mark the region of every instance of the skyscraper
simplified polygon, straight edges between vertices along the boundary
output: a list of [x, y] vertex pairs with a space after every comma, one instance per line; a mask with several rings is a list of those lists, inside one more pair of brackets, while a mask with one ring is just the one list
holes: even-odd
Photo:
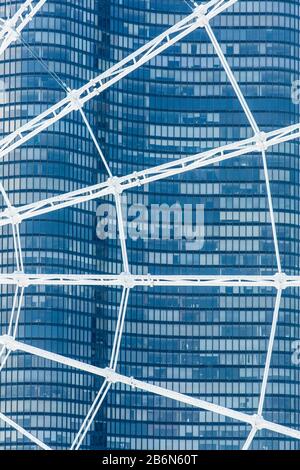
[[[1, 133], [11, 132], [25, 122], [39, 114], [66, 95], [63, 83], [72, 88], [80, 86], [95, 74], [95, 51], [98, 41], [97, 11], [94, 0], [68, 2], [49, 0], [38, 14], [22, 33], [23, 44], [19, 40], [6, 51], [0, 62], [1, 80], [3, 84], [1, 110]], [[88, 404], [92, 400], [91, 378], [70, 369], [25, 355], [13, 355], [1, 373], [1, 410], [53, 447], [67, 448], [80, 425]], [[24, 204], [90, 184], [96, 181], [98, 162], [93, 145], [81, 116], [77, 112], [73, 114], [1, 160], [1, 180], [13, 204], [17, 205]], [[90, 362], [92, 358], [92, 319], [95, 312], [95, 297], [91, 288], [39, 286], [26, 288], [20, 318], [18, 337], [36, 346], [47, 347], [54, 352], [66, 354]], [[37, 220], [22, 224], [21, 235], [25, 271], [33, 273], [87, 273], [96, 271], [96, 259], [94, 227], [95, 208], [93, 204], [68, 209], [62, 212], [41, 216]], [[6, 273], [16, 271], [10, 226], [1, 230], [1, 272]], [[35, 446], [1, 422], [0, 443], [5, 448], [29, 448]], [[1, 285], [1, 330], [6, 330], [13, 303], [14, 288]], [[23, 1], [0, 1], [0, 17], [5, 18], [14, 14]], [[97, 111], [93, 102], [84, 109], [93, 127], [96, 121]], [[36, 57], [43, 59], [42, 64]]]
[[[123, 373], [251, 414], [257, 409], [276, 294], [271, 288], [246, 287], [230, 288], [156, 288], [134, 288], [130, 293], [118, 369]], [[114, 174], [118, 176], [251, 136], [252, 131], [206, 33], [202, 28], [114, 86], [84, 109]], [[273, 274], [278, 270], [272, 235], [262, 156], [257, 154], [241, 157], [127, 192], [127, 203], [151, 210], [162, 203], [173, 208], [171, 218], [175, 222], [170, 235], [127, 239], [130, 272], [140, 274]], [[125, 0], [77, 1], [71, 3], [50, 1], [23, 37], [23, 45], [12, 46], [1, 63], [5, 79], [3, 93], [3, 132], [7, 133], [59, 100], [72, 88], [76, 88], [98, 72], [104, 70], [189, 13], [189, 1]], [[299, 121], [299, 113], [290, 96], [291, 83], [299, 74], [299, 4], [289, 1], [279, 3], [272, 1], [248, 2], [241, 0], [232, 8], [210, 23], [252, 109], [259, 128], [265, 131]], [[159, 397], [115, 385], [110, 391], [93, 429], [85, 443], [86, 447], [161, 449], [238, 449], [250, 431], [246, 425]], [[117, 288], [26, 288], [18, 337], [45, 349], [101, 366], [107, 366], [112, 345], [121, 293]], [[53, 447], [68, 447], [99, 386], [98, 381], [70, 369], [14, 353], [1, 374], [2, 410]], [[8, 156], [1, 165], [5, 189], [14, 204], [18, 205], [86, 185], [106, 176], [79, 113], [74, 113]], [[95, 211], [96, 203], [62, 210], [22, 224], [21, 238], [26, 272], [85, 273], [119, 273], [125, 270], [118, 239], [96, 240]], [[296, 291], [288, 290], [283, 296], [264, 410], [265, 418], [299, 429], [299, 371], [291, 362], [291, 342], [299, 337], [299, 304]], [[298, 275], [299, 229], [298, 141], [283, 144], [267, 154], [283, 271]], [[182, 217], [193, 214], [195, 223], [197, 207], [204, 208], [204, 240], [175, 239], [176, 221], [175, 205]], [[252, 446], [260, 448], [297, 448], [299, 442], [274, 434], [259, 431]], [[15, 269], [11, 237], [2, 232], [3, 271]], [[14, 296], [13, 290], [2, 287], [2, 322], [6, 327]], [[29, 446], [13, 430], [5, 429], [0, 436], [6, 447]], [[20, 2], [11, 2], [15, 9]]]
[[[275, 291], [264, 288], [169, 288], [137, 288], [131, 292], [120, 356], [120, 370], [124, 373], [248, 413], [257, 409], [275, 301]], [[208, 37], [203, 29], [195, 32], [110, 89], [102, 99], [107, 112], [102, 134], [106, 142], [105, 151], [115, 172], [120, 175], [152, 166], [248, 137], [252, 131]], [[197, 204], [204, 205], [205, 244], [200, 246], [180, 240], [127, 240], [130, 268], [133, 273], [172, 274], [274, 274], [277, 270], [269, 213], [262, 157], [256, 154], [198, 170], [129, 192], [127, 203], [143, 203], [150, 209], [155, 204], [193, 204], [194, 218]], [[299, 108], [292, 103], [290, 95], [291, 82], [299, 75], [299, 6], [297, 2], [285, 1], [279, 7], [275, 1], [251, 2], [241, 0], [232, 8], [213, 20], [211, 26], [248, 101], [260, 129], [266, 131], [299, 121]], [[106, 414], [98, 420], [107, 430], [107, 446], [113, 448], [158, 449], [240, 449], [250, 429], [245, 425], [141, 392], [134, 393], [120, 385], [108, 394]], [[124, 57], [188, 13], [188, 2], [148, 0], [100, 1], [105, 42], [100, 50], [106, 54], [100, 62], [101, 70]], [[299, 337], [299, 304], [296, 291], [289, 291], [283, 296], [271, 367], [270, 382], [267, 388], [264, 417], [299, 428], [299, 371], [291, 363], [291, 342]], [[283, 270], [289, 274], [298, 274], [298, 167], [298, 141], [280, 146], [267, 154]], [[109, 350], [115, 325], [113, 321], [120, 299], [112, 289], [107, 289], [100, 308], [101, 330], [109, 333], [104, 349]], [[260, 432], [253, 443], [253, 448], [296, 449], [298, 442], [270, 433]], [[106, 256], [101, 257], [102, 272], [121, 272], [122, 262], [118, 243], [110, 241]]]

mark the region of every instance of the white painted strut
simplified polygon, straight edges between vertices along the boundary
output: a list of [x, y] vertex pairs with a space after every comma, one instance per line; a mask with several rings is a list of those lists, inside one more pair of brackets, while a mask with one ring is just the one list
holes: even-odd
[[[277, 292], [274, 310], [269, 340], [266, 360], [264, 370], [263, 377], [259, 399], [259, 402], [257, 415], [260, 417], [262, 416], [265, 398], [270, 369], [275, 337], [276, 329], [278, 321], [280, 304], [281, 299], [282, 295], [282, 290], [280, 287]], [[251, 430], [244, 445], [243, 444], [242, 450], [248, 450], [251, 445], [254, 438], [258, 430], [254, 425]], [[281, 276], [281, 273], [278, 274]]]
[[206, 31], [217, 54], [228, 78], [234, 90], [236, 95], [258, 141], [262, 141], [261, 149], [267, 193], [267, 194], [272, 230], [275, 252], [277, 262], [278, 272], [281, 272], [281, 263], [275, 221], [272, 198], [267, 163], [265, 147], [264, 143], [265, 139], [265, 134], [261, 132], [237, 81], [215, 36], [211, 27], [208, 22], [205, 26]]
[[[256, 137], [258, 142], [261, 141], [261, 149], [266, 186], [269, 209], [275, 253], [277, 263], [278, 275], [280, 278], [282, 271], [279, 248], [272, 197], [266, 154], [265, 139], [265, 135], [261, 132], [236, 79], [212, 30], [211, 26], [207, 23], [205, 26], [206, 31], [217, 54], [221, 62], [227, 76], [232, 86]], [[259, 401], [258, 412], [258, 417], [262, 416], [267, 384], [268, 380], [276, 330], [278, 320], [280, 301], [282, 293], [282, 289], [278, 288], [269, 342], [264, 372]], [[243, 447], [243, 450], [247, 450], [250, 446], [257, 432], [258, 428], [253, 426]]]
[[112, 383], [105, 380], [104, 381], [91, 406], [85, 418], [82, 423], [82, 424], [71, 445], [70, 450], [79, 450], [79, 449], [97, 414], [106, 397], [106, 396], [110, 389], [112, 385]]
[[24, 3], [12, 17], [5, 20], [0, 20], [0, 58], [4, 52], [10, 45], [12, 43], [17, 40], [23, 30], [41, 8], [45, 4], [46, 0], [28, 0], [24, 2]]
[[115, 274], [88, 274], [84, 275], [78, 274], [37, 274], [16, 273], [12, 274], [0, 274], [0, 285], [17, 285], [21, 287], [26, 287], [31, 285], [76, 286], [80, 285], [91, 286], [112, 286], [129, 288], [138, 287], [153, 287], [157, 286], [172, 287], [180, 286], [201, 287], [270, 287], [277, 289], [282, 289], [294, 287], [300, 287], [300, 276], [290, 276], [283, 273], [265, 276], [241, 275], [158, 275], [135, 275], [127, 273]]
[[252, 113], [236, 79], [217, 40], [209, 23], [205, 24], [205, 29], [216, 52], [218, 56], [228, 78], [232, 86], [250, 124], [255, 135], [259, 133], [259, 129]]
[[[21, 244], [19, 228], [19, 224], [17, 223], [12, 225], [13, 242], [16, 262], [17, 271], [23, 271], [23, 260]], [[9, 212], [13, 212], [13, 208], [10, 200], [1, 182], [0, 183], [0, 191], [4, 200], [4, 201], [7, 206]]]
[[[0, 285], [16, 285], [12, 311], [7, 335], [0, 337], [0, 372], [12, 351], [21, 351], [84, 371], [104, 378], [103, 384], [89, 410], [72, 444], [71, 449], [79, 449], [103, 401], [113, 384], [120, 383], [212, 412], [251, 425], [251, 430], [242, 449], [248, 449], [258, 430], [266, 429], [300, 440], [300, 431], [265, 420], [262, 415], [278, 319], [280, 299], [283, 289], [300, 286], [300, 276], [288, 276], [282, 272], [267, 163], [266, 149], [300, 137], [300, 123], [267, 133], [261, 132], [216, 38], [210, 26], [210, 20], [234, 4], [238, 0], [212, 0], [196, 7], [193, 13], [124, 59], [77, 90], [68, 90], [65, 98], [0, 141], [0, 159], [75, 110], [79, 111], [109, 176], [108, 181], [19, 207], [13, 207], [1, 183], [0, 190], [8, 208], [0, 214], [0, 226], [12, 224], [17, 269], [16, 273], [0, 275]], [[224, 407], [116, 373], [129, 293], [132, 287], [149, 287], [162, 286], [166, 287], [195, 286], [202, 287], [269, 287], [277, 290], [277, 294], [257, 414], [251, 415]], [[124, 191], [236, 157], [253, 153], [262, 154], [278, 273], [269, 276], [179, 275], [168, 276], [146, 275], [139, 276], [130, 274], [120, 196]], [[83, 110], [84, 104], [200, 27], [204, 27], [221, 62], [254, 133], [252, 138], [224, 146], [121, 177], [113, 176], [95, 135]], [[16, 338], [24, 290], [29, 285], [63, 285], [122, 286], [123, 291], [109, 366], [105, 369], [97, 367], [18, 342]], [[19, 228], [19, 224], [24, 220], [107, 195], [115, 195], [124, 273], [117, 275], [97, 275], [27, 274], [23, 272], [23, 263]], [[0, 23], [0, 56], [10, 44], [18, 38], [22, 30], [47, 0], [27, 0], [12, 18]], [[50, 448], [0, 412], [0, 418], [19, 432], [44, 449]]]
[[120, 242], [121, 247], [121, 251], [123, 264], [123, 268], [125, 273], [129, 273], [129, 266], [127, 248], [126, 244], [125, 225], [123, 215], [121, 199], [120, 194], [116, 191], [114, 194], [117, 219], [119, 234], [118, 238]]
[[[110, 381], [104, 380], [104, 381], [91, 406], [80, 428], [73, 441], [70, 449], [78, 450], [91, 426], [99, 410], [103, 403], [106, 396], [110, 389], [112, 384]], [[111, 354], [110, 365], [109, 364], [110, 369], [115, 371], [119, 357], [120, 346], [123, 332], [130, 288], [124, 288], [122, 294], [115, 332], [113, 345]]]
[[87, 102], [98, 95], [147, 62], [197, 29], [204, 26], [203, 20], [204, 18], [208, 21], [215, 17], [234, 4], [238, 0], [212, 0], [207, 3], [199, 6], [188, 16], [124, 59], [119, 62], [103, 73], [91, 80], [79, 89], [71, 91], [65, 98], [0, 141], [0, 159], [58, 121], [72, 112], [79, 109]]
[[82, 109], [83, 108], [79, 108], [79, 111], [87, 128], [90, 135], [96, 148], [102, 162], [110, 178], [114, 177], [113, 176], [110, 169], [106, 159], [102, 151], [95, 135], [87, 118], [87, 117]]
[[[12, 310], [10, 316], [9, 324], [7, 333], [15, 338], [17, 334], [21, 310], [24, 294], [24, 287], [20, 286], [16, 283], [15, 293], [13, 301]], [[19, 228], [19, 224], [12, 224], [12, 231], [17, 273], [23, 273], [23, 257], [22, 252], [20, 235]], [[6, 351], [4, 345], [0, 350], [0, 373], [5, 365], [10, 355], [10, 351]], [[0, 184], [0, 191], [5, 202], [9, 210], [12, 210], [12, 205], [10, 200], [1, 182]]]
[[258, 430], [257, 429], [255, 426], [253, 426], [250, 431], [246, 440], [242, 448], [242, 450], [248, 450], [252, 443], [252, 442], [255, 437]]
[[300, 431], [268, 421], [263, 418], [256, 415], [251, 415], [215, 404], [209, 402], [201, 399], [189, 396], [155, 385], [116, 373], [115, 371], [109, 368], [101, 368], [73, 359], [53, 353], [19, 342], [8, 336], [0, 336], [0, 344], [4, 345], [9, 349], [13, 351], [20, 351], [64, 365], [75, 368], [88, 373], [102, 377], [113, 384], [118, 383], [122, 383], [134, 389], [138, 389], [171, 399], [179, 402], [215, 413], [219, 415], [250, 424], [258, 429], [265, 429], [291, 437], [300, 439]]
[[[17, 335], [18, 328], [21, 311], [24, 295], [24, 286], [21, 287], [17, 284], [15, 291], [11, 313], [8, 327], [7, 334], [15, 339]], [[5, 365], [10, 355], [10, 351], [6, 349], [4, 345], [0, 350], [0, 373]]]
[[256, 136], [240, 141], [173, 161], [124, 176], [110, 178], [106, 181], [100, 183], [29, 204], [24, 206], [9, 208], [0, 213], [0, 226], [19, 223], [23, 220], [34, 217], [102, 197], [115, 194], [116, 190], [120, 193], [126, 190], [144, 185], [190, 171], [237, 157], [254, 153], [261, 153], [262, 144], [265, 149], [270, 148], [284, 142], [290, 141], [300, 137], [300, 123], [266, 133], [261, 133], [258, 141]]
[[13, 428], [18, 432], [28, 439], [34, 443], [39, 447], [44, 450], [52, 450], [51, 448], [44, 443], [29, 432], [19, 425], [14, 421], [2, 413], [0, 411], [0, 420], [1, 420]]
[[261, 416], [263, 412], [263, 408], [265, 399], [266, 391], [269, 375], [274, 344], [275, 336], [279, 315], [279, 311], [282, 294], [282, 290], [280, 288], [277, 293], [274, 310], [269, 341], [266, 360], [261, 388], [259, 403], [258, 408], [258, 415]]

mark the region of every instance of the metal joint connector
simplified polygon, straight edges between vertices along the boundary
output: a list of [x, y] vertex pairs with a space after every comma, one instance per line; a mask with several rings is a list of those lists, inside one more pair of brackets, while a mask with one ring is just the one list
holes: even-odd
[[209, 19], [204, 15], [206, 14], [202, 14], [197, 20], [197, 24], [202, 28], [209, 24]]
[[115, 176], [110, 178], [107, 181], [107, 183], [110, 189], [112, 190], [113, 194], [117, 194], [118, 195], [122, 194], [123, 190], [122, 186], [119, 181], [119, 178]]
[[24, 288], [29, 286], [29, 277], [26, 275], [25, 275], [23, 271], [15, 271], [13, 274], [14, 279], [15, 279], [18, 286]]
[[263, 151], [263, 150], [267, 150], [268, 147], [267, 142], [267, 136], [265, 132], [260, 132], [255, 136], [256, 140], [256, 145], [258, 149], [258, 150]]
[[19, 224], [22, 222], [22, 218], [16, 207], [12, 206], [6, 208], [4, 212], [5, 215], [10, 218], [12, 224], [15, 225]]
[[133, 278], [130, 272], [122, 272], [120, 275], [121, 280], [122, 284], [125, 288], [133, 288], [135, 285]]
[[205, 25], [209, 23], [209, 21], [207, 17], [206, 18], [207, 10], [207, 5], [196, 5], [196, 7], [194, 11], [197, 15], [197, 23], [200, 27], [204, 27]]
[[15, 344], [14, 342], [14, 338], [8, 335], [2, 335], [4, 336], [0, 336], [0, 344], [4, 345], [5, 346], [7, 350], [11, 351], [15, 351], [18, 349]]
[[254, 421], [252, 427], [257, 430], [261, 430], [264, 429], [264, 420], [262, 416], [257, 414], [255, 414], [253, 415]]
[[110, 383], [116, 383], [119, 381], [116, 378], [116, 374], [114, 370], [108, 367], [105, 368], [106, 374], [106, 380]]
[[287, 278], [286, 274], [281, 272], [282, 273], [276, 273], [274, 277], [275, 281], [275, 285], [278, 290], [284, 290], [287, 286]]
[[82, 102], [80, 100], [80, 95], [77, 90], [69, 90], [68, 95], [67, 95], [71, 103], [74, 105], [75, 109], [80, 110], [83, 106]]

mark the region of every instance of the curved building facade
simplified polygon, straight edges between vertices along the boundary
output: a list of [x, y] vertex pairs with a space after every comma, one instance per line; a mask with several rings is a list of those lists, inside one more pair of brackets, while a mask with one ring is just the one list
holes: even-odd
[[[250, 414], [257, 409], [276, 294], [273, 290], [258, 288], [149, 288], [131, 289], [117, 371]], [[130, 271], [139, 274], [268, 274], [277, 272], [261, 155], [249, 155], [126, 192], [131, 219], [147, 212], [139, 228], [143, 236], [127, 237]], [[250, 128], [205, 31], [200, 29], [109, 89], [84, 109], [114, 174], [119, 176], [251, 136]], [[65, 87], [75, 88], [133, 51], [190, 12], [186, 2], [179, 0], [73, 0], [49, 0], [22, 36], [25, 43], [12, 45], [1, 59], [1, 132], [5, 135], [61, 99], [66, 92]], [[266, 131], [299, 122], [299, 107], [291, 102], [291, 83], [299, 78], [299, 1], [242, 1], [212, 21], [212, 27], [248, 101], [260, 128]], [[247, 437], [248, 426], [153, 395], [116, 385], [112, 388], [84, 444], [85, 448], [134, 449], [239, 449]], [[121, 291], [111, 288], [25, 288], [17, 338], [51, 351], [106, 367], [112, 346]], [[1, 410], [54, 448], [68, 448], [100, 384], [89, 376], [15, 352], [1, 373]], [[13, 204], [24, 204], [91, 184], [106, 175], [79, 113], [74, 113], [0, 161], [1, 180]], [[119, 243], [114, 237], [103, 240], [96, 239], [95, 203], [57, 211], [22, 223], [21, 234], [25, 272], [38, 273], [119, 273], [124, 270]], [[299, 291], [285, 290], [282, 301], [264, 409], [264, 418], [299, 429], [299, 368], [292, 363], [292, 342], [299, 339]], [[267, 154], [283, 270], [288, 274], [299, 274], [299, 145], [297, 141], [283, 144]], [[252, 448], [267, 449], [297, 449], [298, 442], [272, 433], [258, 432]], [[0, 231], [1, 272], [12, 272], [16, 269], [10, 228]], [[0, 422], [0, 447], [31, 449], [31, 444]], [[1, 328], [5, 333], [13, 302], [14, 290], [1, 286]], [[180, 220], [200, 229], [197, 240], [175, 237]], [[153, 209], [160, 214], [170, 208], [170, 230], [166, 236], [163, 220], [151, 218]], [[8, 3], [0, 0], [0, 17], [8, 15]], [[13, 13], [22, 1], [11, 1]]]
[[[96, 70], [95, 57], [98, 41], [97, 9], [94, 0], [58, 1], [49, 0], [21, 35], [26, 44], [14, 43], [0, 60], [1, 78], [3, 86], [1, 109], [1, 133], [5, 134], [12, 131], [64, 97], [65, 92], [59, 80], [50, 76], [44, 64], [71, 88], [77, 88], [94, 76]], [[13, 354], [1, 374], [1, 411], [54, 448], [68, 448], [92, 399], [92, 379], [69, 368], [21, 354]], [[17, 150], [11, 153], [1, 161], [0, 168], [1, 180], [13, 204], [17, 206], [96, 183], [99, 164], [94, 147], [79, 113], [73, 113]], [[18, 339], [48, 350], [90, 362], [93, 358], [92, 333], [96, 301], [94, 291], [88, 288], [43, 286], [25, 289], [18, 331]], [[94, 229], [95, 209], [93, 203], [41, 216], [22, 223], [20, 228], [25, 272], [34, 273], [94, 273], [97, 267]], [[1, 272], [11, 272], [16, 269], [10, 228], [1, 231]], [[1, 422], [0, 427], [0, 446], [7, 448], [34, 448], [35, 446]], [[12, 306], [14, 291], [2, 286], [1, 299], [1, 331], [6, 332]], [[23, 1], [0, 1], [0, 16], [5, 18], [9, 13], [9, 3], [12, 15]], [[97, 112], [94, 102], [85, 111], [92, 126], [95, 126]], [[37, 60], [35, 55], [43, 59], [43, 64]]]
[[[131, 290], [120, 356], [119, 370], [123, 373], [247, 413], [254, 413], [257, 409], [276, 294], [272, 289], [252, 288], [146, 288]], [[252, 131], [205, 32], [201, 29], [166, 51], [110, 89], [101, 99], [107, 112], [102, 135], [115, 174], [121, 175], [248, 137]], [[133, 273], [188, 274], [268, 274], [277, 272], [261, 155], [251, 155], [201, 169], [127, 193], [127, 206], [138, 203], [150, 209], [163, 202], [170, 207], [177, 203], [181, 209], [190, 204], [195, 221], [197, 204], [204, 207], [204, 245], [170, 238], [127, 240], [130, 268]], [[299, 4], [295, 1], [271, 1], [249, 2], [241, 0], [232, 8], [213, 20], [211, 25], [251, 107], [260, 129], [266, 131], [299, 122], [299, 108], [291, 100], [291, 84], [299, 75]], [[250, 429], [245, 425], [159, 397], [117, 386], [108, 394], [106, 414], [99, 417], [99, 425], [107, 429], [108, 448], [150, 449], [240, 449]], [[106, 40], [105, 57], [100, 60], [102, 70], [126, 56], [188, 13], [187, 2], [148, 0], [99, 2], [105, 18], [103, 25]], [[299, 428], [299, 370], [291, 361], [291, 344], [299, 335], [299, 307], [298, 292], [290, 290], [283, 295], [264, 409], [264, 418]], [[299, 266], [299, 150], [298, 141], [279, 146], [267, 154], [283, 269], [288, 274], [298, 274]], [[105, 351], [111, 349], [119, 296], [108, 288], [100, 301], [101, 340]], [[260, 432], [254, 440], [253, 449], [296, 449], [299, 443], [275, 434]], [[109, 239], [107, 251], [100, 259], [103, 272], [119, 272], [123, 270], [119, 244]]]

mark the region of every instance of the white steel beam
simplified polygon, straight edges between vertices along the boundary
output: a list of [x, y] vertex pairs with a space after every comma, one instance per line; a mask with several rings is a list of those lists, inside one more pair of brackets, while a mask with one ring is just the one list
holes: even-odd
[[[22, 305], [24, 296], [24, 287], [20, 287], [17, 283], [13, 300], [12, 311], [11, 311], [7, 334], [15, 339], [17, 334], [18, 329], [21, 310]], [[6, 349], [4, 345], [0, 350], [0, 373], [5, 365], [10, 355], [10, 351]]]
[[[257, 413], [260, 418], [262, 415], [266, 392], [270, 369], [276, 330], [279, 314], [280, 303], [282, 295], [282, 290], [280, 287], [277, 292], [272, 322], [266, 358], [260, 394], [259, 398], [258, 411]], [[257, 427], [253, 426], [241, 450], [248, 450], [258, 430]]]
[[0, 22], [0, 58], [4, 52], [10, 45], [12, 43], [17, 40], [20, 35], [22, 31], [33, 18], [41, 8], [45, 4], [46, 0], [28, 0], [24, 2], [24, 3], [12, 17], [5, 20], [2, 19]]
[[79, 450], [79, 449], [97, 414], [100, 408], [103, 403], [106, 396], [112, 385], [112, 383], [105, 380], [104, 381], [91, 406], [85, 418], [82, 423], [82, 424], [71, 445], [70, 450]]
[[0, 192], [3, 198], [5, 203], [8, 207], [11, 206], [11, 203], [7, 194], [7, 193], [4, 188], [1, 182], [0, 183]]
[[[0, 214], [0, 226], [12, 224], [17, 270], [14, 274], [0, 275], [0, 284], [17, 286], [7, 335], [0, 336], [0, 360], [4, 355], [0, 372], [12, 351], [21, 351], [84, 371], [104, 378], [104, 382], [89, 410], [72, 444], [71, 449], [79, 448], [108, 392], [113, 384], [119, 383], [168, 398], [246, 423], [252, 427], [243, 448], [248, 450], [258, 430], [266, 429], [300, 440], [300, 431], [267, 421], [262, 416], [282, 292], [286, 287], [300, 287], [300, 276], [288, 276], [282, 273], [267, 163], [266, 150], [272, 146], [298, 138], [300, 134], [300, 123], [267, 133], [261, 132], [216, 38], [209, 24], [210, 20], [234, 4], [238, 0], [211, 0], [204, 4], [195, 6], [195, 10], [190, 15], [77, 90], [66, 89], [67, 94], [65, 98], [0, 141], [0, 159], [75, 110], [79, 111], [109, 176], [105, 182], [16, 208], [12, 206], [1, 182], [0, 189], [8, 208]], [[211, 403], [116, 373], [116, 369], [124, 326], [127, 305], [130, 289], [139, 286], [153, 286], [269, 287], [276, 288], [277, 294], [260, 395], [257, 415], [250, 415]], [[126, 245], [126, 237], [120, 197], [123, 191], [236, 157], [257, 152], [262, 153], [278, 273], [268, 276], [225, 276], [221, 275], [203, 276], [154, 276], [150, 275], [139, 276], [130, 274]], [[200, 27], [204, 27], [221, 62], [254, 133], [252, 138], [224, 146], [121, 177], [113, 176], [83, 109], [86, 103], [156, 56]], [[16, 338], [24, 290], [28, 285], [91, 285], [124, 286], [109, 367], [104, 369], [18, 342]], [[19, 224], [24, 220], [107, 195], [115, 195], [118, 224], [124, 270], [120, 275], [75, 275], [45, 274], [33, 275], [24, 273], [19, 228]], [[22, 30], [47, 0], [27, 0], [12, 18], [0, 23], [0, 54], [19, 37]], [[50, 448], [1, 413], [0, 418], [44, 449]]]
[[[208, 22], [205, 26], [206, 31], [219, 58], [227, 76], [233, 88], [245, 114], [249, 122], [256, 137], [259, 139], [263, 136], [261, 149], [263, 164], [264, 175], [266, 184], [267, 195], [271, 222], [274, 246], [279, 276], [282, 271], [278, 240], [274, 213], [271, 189], [266, 156], [266, 149], [264, 145], [264, 136], [261, 132], [244, 96], [238, 83], [216, 38], [209, 23]], [[278, 320], [279, 310], [282, 291], [280, 287], [277, 292], [272, 324], [265, 366], [258, 407], [258, 416], [261, 417], [265, 398], [266, 390], [269, 374], [270, 366], [274, 343], [276, 328]], [[253, 426], [243, 447], [243, 450], [247, 450], [250, 446], [258, 430], [256, 426]]]
[[12, 223], [16, 224], [24, 220], [61, 209], [113, 194], [144, 185], [190, 171], [196, 169], [244, 155], [248, 155], [255, 152], [261, 152], [262, 148], [267, 149], [288, 141], [294, 140], [300, 137], [300, 123], [266, 133], [260, 133], [260, 135], [244, 140], [186, 157], [124, 176], [110, 178], [104, 182], [35, 202], [24, 206], [8, 208], [0, 213], [0, 227]]
[[17, 271], [22, 272], [23, 272], [24, 268], [23, 263], [23, 258], [21, 245], [21, 241], [19, 228], [19, 224], [12, 224], [12, 228], [14, 247], [15, 255]]
[[[254, 133], [259, 140], [260, 138], [261, 132], [245, 98], [237, 81], [218, 42], [209, 23], [206, 23], [205, 29], [218, 56], [227, 76], [234, 90], [244, 112], [251, 126]], [[270, 184], [265, 149], [263, 144], [261, 149], [263, 162], [264, 174], [266, 185], [268, 202], [271, 222], [274, 245], [278, 271], [281, 272], [281, 264], [278, 240], [276, 228]], [[264, 134], [262, 134], [262, 145], [264, 142]]]
[[2, 413], [0, 411], [0, 420], [1, 420], [13, 428], [18, 432], [28, 439], [34, 443], [39, 447], [44, 450], [52, 450], [51, 448], [44, 443], [29, 432], [19, 425], [14, 421]]
[[19, 223], [23, 220], [57, 210], [61, 208], [67, 207], [105, 196], [143, 185], [182, 173], [193, 169], [202, 167], [241, 155], [258, 151], [258, 147], [254, 137], [243, 141], [221, 147], [177, 160], [141, 171], [132, 173], [122, 177], [114, 177], [100, 183], [56, 196], [29, 204], [25, 206], [9, 208], [0, 213], [0, 226], [6, 225], [10, 223]]
[[110, 169], [106, 159], [102, 151], [95, 135], [87, 118], [82, 108], [80, 108], [79, 111], [87, 128], [90, 135], [96, 148], [102, 162], [109, 176], [109, 177], [113, 177], [113, 176]]
[[[13, 224], [12, 227], [13, 240], [14, 248], [16, 263], [17, 271], [23, 271], [23, 260], [21, 244], [19, 228], [19, 224]], [[10, 200], [1, 182], [0, 183], [0, 193], [1, 193], [5, 203], [7, 206], [8, 210], [13, 210], [13, 208]]]
[[130, 288], [124, 288], [123, 289], [121, 301], [119, 310], [118, 315], [113, 344], [110, 361], [109, 368], [115, 371], [118, 363], [120, 347], [123, 333], [126, 313], [127, 309], [128, 301], [130, 290]]
[[65, 98], [0, 141], [0, 159], [15, 149], [72, 112], [76, 110], [81, 109], [84, 104], [101, 93], [144, 64], [197, 29], [204, 26], [203, 19], [209, 21], [234, 4], [238, 0], [210, 0], [210, 1], [197, 7], [191, 14], [119, 62], [103, 73], [91, 80], [79, 89], [70, 91]]
[[205, 29], [218, 56], [228, 78], [233, 88], [249, 122], [255, 135], [259, 133], [259, 129], [254, 117], [249, 107], [237, 81], [232, 71], [222, 50], [214, 34], [208, 21], [205, 25]]
[[[12, 308], [8, 329], [8, 335], [12, 335], [15, 340], [17, 334], [21, 310], [24, 294], [24, 288], [17, 283], [16, 285]], [[19, 224], [13, 224], [12, 227], [13, 242], [15, 255], [17, 272], [21, 274], [23, 273], [23, 260], [21, 244], [19, 228]], [[10, 355], [10, 351], [6, 351], [4, 345], [0, 350], [0, 373], [5, 365]], [[10, 200], [1, 182], [0, 184], [0, 191], [5, 202], [9, 210], [13, 208]]]
[[262, 149], [262, 155], [264, 174], [266, 185], [267, 194], [269, 209], [271, 223], [273, 239], [276, 259], [277, 264], [278, 272], [281, 272], [282, 270], [280, 255], [279, 249], [279, 245], [276, 227], [274, 211], [273, 204], [272, 195], [271, 191], [269, 175], [267, 163], [266, 153], [265, 149]]
[[[90, 408], [82, 424], [71, 445], [71, 450], [77, 450], [79, 449], [97, 414], [104, 401], [107, 394], [113, 384], [105, 379]], [[124, 288], [122, 292], [121, 300], [118, 315], [110, 361], [109, 368], [115, 371], [118, 362], [120, 346], [123, 333], [128, 300], [130, 288]]]
[[102, 377], [113, 384], [118, 383], [122, 383], [132, 388], [141, 390], [161, 396], [192, 406], [224, 416], [231, 419], [250, 424], [258, 429], [265, 429], [294, 438], [300, 439], [300, 431], [275, 423], [268, 421], [257, 415], [251, 415], [215, 404], [198, 398], [189, 396], [155, 385], [116, 373], [115, 371], [109, 368], [101, 368], [85, 363], [38, 348], [19, 342], [8, 336], [0, 336], [0, 344], [2, 344], [12, 351], [20, 351], [67, 366], [72, 367], [91, 374]]
[[290, 276], [283, 273], [277, 273], [273, 275], [232, 275], [153, 275], [149, 274], [145, 275], [135, 275], [128, 273], [112, 274], [38, 274], [15, 273], [11, 274], [0, 274], [0, 285], [17, 285], [21, 287], [33, 286], [37, 285], [54, 286], [62, 285], [63, 286], [79, 285], [92, 286], [112, 286], [129, 288], [138, 287], [178, 287], [182, 286], [199, 287], [272, 287], [276, 289], [282, 289], [294, 287], [300, 287], [300, 276]]
[[280, 303], [282, 295], [282, 291], [280, 288], [277, 292], [274, 310], [268, 347], [267, 354], [264, 371], [259, 400], [258, 411], [258, 415], [260, 416], [262, 415], [265, 398], [267, 385], [269, 376], [271, 361], [274, 343], [277, 324], [278, 322]]
[[123, 213], [122, 208], [121, 197], [119, 193], [115, 192], [114, 194], [116, 210], [117, 220], [118, 229], [119, 233], [118, 236], [120, 243], [121, 247], [121, 251], [123, 264], [123, 268], [125, 273], [129, 273], [129, 266], [127, 248], [126, 243], [125, 226], [123, 218]]
[[257, 429], [255, 426], [252, 426], [251, 431], [250, 431], [248, 436], [242, 448], [242, 450], [248, 450], [251, 445], [254, 438], [255, 437], [258, 430]]

